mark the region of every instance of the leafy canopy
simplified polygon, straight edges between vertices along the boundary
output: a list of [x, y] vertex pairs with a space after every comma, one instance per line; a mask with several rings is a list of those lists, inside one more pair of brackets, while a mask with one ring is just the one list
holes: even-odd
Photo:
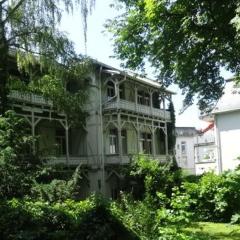
[[139, 68], [143, 70], [145, 61], [149, 61], [156, 70], [156, 72], [167, 86], [173, 83], [178, 84], [185, 96], [184, 106], [190, 106], [193, 102], [193, 96], [197, 94], [199, 109], [210, 110], [213, 102], [221, 96], [224, 84], [224, 80], [220, 75], [221, 68], [224, 67], [238, 75], [240, 74], [240, 44], [239, 40], [240, 22], [240, 1], [236, 0], [193, 0], [189, 1], [183, 0], [118, 0], [123, 4], [125, 11], [122, 15], [108, 22], [107, 27], [113, 34], [116, 56], [125, 61], [125, 66], [135, 69]]
[[[17, 75], [18, 70], [22, 75], [21, 80], [35, 80], [36, 76], [48, 75], [46, 79], [52, 80], [51, 82], [45, 81], [44, 86], [51, 90], [53, 81], [61, 82], [64, 87], [66, 85], [70, 75], [70, 71], [73, 71], [72, 75], [76, 78], [76, 74], [82, 66], [77, 67], [76, 58], [80, 62], [85, 59], [79, 58], [75, 52], [73, 43], [68, 39], [67, 35], [60, 31], [59, 28], [63, 12], [71, 13], [79, 5], [83, 19], [85, 33], [87, 29], [87, 24], [86, 20], [89, 10], [94, 5], [94, 0], [30, 0], [0, 0], [0, 113], [6, 112], [8, 87], [7, 83], [11, 80], [10, 75]], [[17, 66], [15, 63], [15, 58], [17, 61]]]

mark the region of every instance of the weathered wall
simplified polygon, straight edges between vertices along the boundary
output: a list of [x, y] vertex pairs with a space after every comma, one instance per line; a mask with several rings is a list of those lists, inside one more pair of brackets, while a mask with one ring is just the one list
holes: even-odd
[[240, 111], [236, 111], [234, 112], [224, 113], [216, 115], [216, 119], [217, 133], [220, 149], [220, 158], [222, 161], [222, 170], [225, 171], [223, 170], [233, 169], [240, 164], [240, 161], [236, 159], [240, 156]]
[[[186, 136], [178, 136], [176, 140], [176, 158], [178, 165], [182, 168], [183, 168], [192, 173], [195, 173], [195, 169], [194, 152], [194, 145], [195, 141], [194, 140], [194, 136], [184, 137]], [[186, 142], [186, 153], [184, 154], [182, 154], [181, 149], [181, 142]]]

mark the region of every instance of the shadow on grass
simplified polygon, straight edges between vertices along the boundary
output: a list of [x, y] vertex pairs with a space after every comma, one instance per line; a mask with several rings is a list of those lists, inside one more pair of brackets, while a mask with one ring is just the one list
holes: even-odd
[[183, 232], [189, 236], [193, 236], [193, 239], [200, 240], [240, 240], [240, 226], [236, 225], [225, 224], [213, 223], [193, 223], [188, 227], [184, 229], [183, 228]]

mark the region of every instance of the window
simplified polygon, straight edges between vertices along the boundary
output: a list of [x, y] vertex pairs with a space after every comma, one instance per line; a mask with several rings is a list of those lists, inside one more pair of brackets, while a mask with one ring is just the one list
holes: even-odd
[[108, 81], [107, 86], [107, 97], [109, 98], [114, 97], [115, 93], [115, 87], [113, 82], [112, 81]]
[[159, 110], [160, 106], [159, 93], [155, 92], [154, 91], [152, 98], [153, 98], [152, 102], [153, 100], [153, 106], [154, 108], [158, 108]]
[[65, 130], [63, 129], [56, 129], [55, 138], [55, 139], [57, 146], [57, 154], [62, 155], [66, 155], [66, 139]]
[[144, 96], [144, 105], [150, 106], [150, 95], [147, 93], [145, 93]]
[[125, 89], [123, 84], [119, 86], [119, 89], [120, 99], [125, 99]]
[[181, 144], [181, 153], [182, 155], [186, 155], [187, 146], [186, 145], [186, 141], [182, 141]]
[[150, 106], [150, 95], [147, 93], [143, 91], [138, 91], [138, 104], [140, 104]]
[[144, 102], [143, 95], [144, 95], [142, 91], [138, 91], [138, 97], [137, 95], [138, 104], [143, 104]]
[[109, 153], [112, 154], [116, 154], [117, 152], [118, 147], [117, 144], [117, 130], [115, 129], [110, 129], [109, 136]]
[[140, 136], [140, 152], [148, 154], [151, 154], [152, 152], [152, 135], [149, 133], [141, 133]]

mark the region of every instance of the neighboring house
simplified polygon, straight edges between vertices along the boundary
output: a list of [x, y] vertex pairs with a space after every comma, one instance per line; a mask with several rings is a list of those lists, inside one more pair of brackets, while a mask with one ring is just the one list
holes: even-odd
[[205, 172], [213, 171], [213, 172], [217, 173], [217, 148], [215, 142], [215, 138], [214, 123], [210, 122], [208, 127], [204, 128], [206, 129], [200, 130], [198, 131], [195, 140], [194, 148], [195, 158], [195, 167], [196, 175], [200, 175], [204, 173]]
[[195, 139], [197, 134], [197, 130], [193, 127], [176, 127], [176, 145], [175, 149], [176, 153], [176, 160], [178, 164], [178, 166], [185, 170], [190, 174], [195, 174], [195, 166], [194, 153], [194, 149]]
[[210, 122], [210, 125], [205, 129], [201, 130], [197, 130], [193, 127], [176, 127], [176, 145], [175, 149], [176, 153], [176, 159], [179, 167], [180, 167], [186, 171], [190, 174], [200, 175], [206, 172], [210, 171], [217, 172], [217, 154], [215, 142], [214, 124]]
[[238, 158], [240, 155], [240, 84], [238, 84], [232, 79], [226, 81], [226, 85], [224, 91], [224, 95], [220, 99], [212, 112], [216, 128], [216, 141], [218, 153], [218, 172], [220, 173], [223, 171], [231, 169], [232, 170], [236, 168], [240, 164], [240, 160]]
[[[164, 89], [160, 83], [146, 78], [139, 77], [132, 73], [128, 72], [124, 72], [107, 65], [95, 61], [94, 65], [95, 67], [88, 79], [90, 87], [89, 92], [89, 99], [86, 105], [88, 113], [85, 126], [81, 127], [72, 127], [69, 125], [65, 115], [54, 110], [51, 101], [47, 101], [43, 97], [32, 94], [21, 93], [17, 91], [10, 91], [9, 98], [11, 107], [21, 116], [25, 117], [29, 123], [33, 136], [39, 135], [39, 141], [32, 147], [36, 150], [45, 151], [54, 156], [51, 163], [61, 163], [71, 166], [81, 165], [85, 172], [82, 182], [82, 198], [86, 197], [90, 192], [101, 192], [106, 196], [114, 198], [118, 195], [121, 183], [121, 175], [118, 171], [119, 165], [128, 164], [131, 160], [133, 155], [140, 153], [147, 154], [163, 162], [167, 160], [168, 150], [168, 142], [167, 125], [170, 121], [170, 112], [166, 109], [171, 99], [172, 92]], [[70, 89], [77, 88], [78, 84], [77, 81]]]

